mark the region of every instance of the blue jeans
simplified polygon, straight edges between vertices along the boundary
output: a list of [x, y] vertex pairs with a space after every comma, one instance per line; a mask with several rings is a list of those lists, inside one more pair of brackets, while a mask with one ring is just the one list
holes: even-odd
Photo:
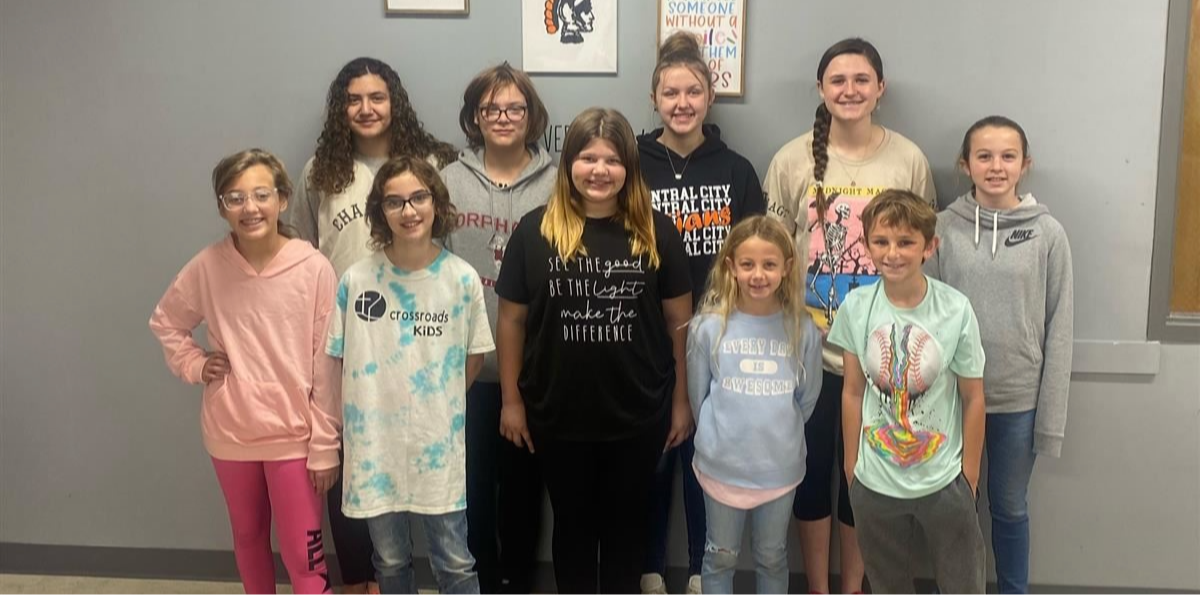
[[1033, 450], [1035, 410], [1015, 413], [990, 413], [986, 415], [987, 490], [992, 523], [992, 544], [995, 557], [999, 593], [1028, 593], [1028, 585], [1030, 540], [1027, 493], [1036, 456]]
[[752, 528], [752, 540], [756, 566], [756, 587], [758, 593], [788, 593], [788, 576], [787, 539], [794, 494], [793, 490], [779, 498], [750, 510], [732, 508], [717, 501], [705, 494], [707, 533], [705, 552], [702, 568], [702, 592], [708, 594], [733, 593], [733, 584], [746, 517], [750, 516]]
[[667, 562], [666, 555], [669, 527], [669, 514], [674, 483], [675, 459], [680, 459], [683, 482], [683, 496], [687, 533], [689, 563], [688, 576], [700, 574], [706, 538], [705, 517], [705, 496], [696, 478], [692, 465], [695, 451], [693, 436], [689, 436], [683, 443], [663, 454], [660, 458], [655, 473], [650, 514], [651, 534], [644, 571], [648, 573], [665, 574]]
[[463, 593], [476, 594], [480, 592], [478, 578], [473, 569], [475, 561], [467, 547], [467, 523], [465, 510], [439, 515], [428, 515], [412, 513], [390, 513], [366, 519], [375, 551], [373, 560], [381, 593], [417, 593], [412, 562], [412, 544], [410, 523], [415, 519], [422, 523], [429, 543], [431, 564], [441, 593]]

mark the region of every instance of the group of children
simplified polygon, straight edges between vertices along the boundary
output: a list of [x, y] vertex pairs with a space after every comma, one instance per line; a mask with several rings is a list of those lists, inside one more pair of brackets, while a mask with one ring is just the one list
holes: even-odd
[[[817, 68], [818, 106], [813, 130], [779, 149], [761, 186], [755, 170], [705, 119], [716, 95], [696, 38], [676, 33], [661, 47], [649, 94], [663, 126], [638, 138], [622, 113], [601, 107], [584, 110], [569, 126], [558, 164], [537, 145], [548, 116], [528, 75], [505, 64], [482, 71], [466, 88], [459, 120], [469, 146], [458, 153], [423, 129], [393, 68], [369, 57], [348, 62], [329, 87], [325, 127], [295, 189], [277, 158], [256, 148], [223, 159], [213, 172], [213, 192], [232, 233], [191, 260], [173, 281], [150, 319], [174, 374], [205, 387], [201, 419], [204, 439], [228, 506], [238, 568], [247, 592], [275, 592], [269, 526], [274, 515], [282, 555], [296, 592], [331, 592], [323, 551], [321, 494], [328, 494], [330, 523], [346, 590], [415, 593], [411, 525], [421, 522], [441, 592], [530, 592], [544, 484], [554, 513], [553, 564], [559, 592], [663, 592], [669, 494], [678, 454], [684, 478], [690, 592], [730, 593], [747, 517], [752, 527], [758, 592], [788, 592], [787, 535], [791, 515], [797, 516], [809, 590], [828, 593], [834, 466], [840, 467], [841, 589], [860, 592], [865, 571], [874, 592], [912, 592], [911, 542], [920, 527], [942, 591], [983, 592], [985, 550], [975, 508], [986, 441], [996, 569], [1003, 592], [1028, 590], [1029, 531], [1025, 497], [1036, 453], [1058, 456], [1063, 438], [1072, 340], [1072, 264], [1065, 234], [1043, 206], [1015, 189], [1030, 163], [1025, 132], [1011, 119], [988, 117], [968, 129], [958, 163], [973, 187], [939, 216], [928, 161], [912, 142], [872, 120], [885, 89], [882, 59], [870, 42], [849, 38], [827, 49]], [[207, 323], [207, 350], [191, 337], [200, 323]]]

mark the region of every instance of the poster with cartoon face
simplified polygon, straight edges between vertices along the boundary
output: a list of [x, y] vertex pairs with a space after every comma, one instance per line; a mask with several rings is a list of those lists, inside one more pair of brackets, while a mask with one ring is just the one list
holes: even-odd
[[617, 0], [522, 0], [522, 33], [523, 69], [532, 73], [617, 73]]

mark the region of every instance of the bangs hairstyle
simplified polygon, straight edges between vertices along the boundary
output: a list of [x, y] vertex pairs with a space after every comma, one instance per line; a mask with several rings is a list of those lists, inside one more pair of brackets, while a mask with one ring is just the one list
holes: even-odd
[[394, 157], [384, 164], [377, 173], [366, 203], [366, 216], [370, 231], [372, 249], [382, 249], [392, 244], [393, 234], [383, 210], [383, 202], [385, 198], [385, 186], [390, 180], [405, 173], [411, 173], [432, 195], [435, 217], [432, 230], [432, 237], [439, 239], [446, 237], [457, 227], [457, 210], [450, 201], [448, 190], [434, 167], [425, 160], [411, 156]]
[[510, 86], [521, 93], [524, 97], [527, 108], [525, 119], [527, 123], [527, 130], [524, 142], [527, 145], [535, 143], [544, 133], [548, 124], [548, 115], [546, 109], [537, 92], [530, 77], [524, 71], [513, 68], [507, 61], [500, 65], [482, 71], [469, 83], [464, 93], [463, 104], [459, 117], [459, 124], [467, 139], [469, 147], [476, 149], [484, 146], [484, 139], [480, 125], [476, 121], [480, 116], [480, 108], [491, 103], [496, 93]]
[[[817, 183], [814, 207], [819, 225], [824, 226], [828, 203], [823, 184], [829, 160], [828, 145], [832, 116], [823, 100], [818, 106], [815, 113], [811, 151], [813, 162], [813, 176]], [[880, 84], [884, 81], [884, 70], [882, 57], [874, 45], [862, 38], [847, 38], [836, 43], [827, 49], [819, 61], [816, 76], [818, 86], [822, 83], [825, 72], [834, 58], [845, 54], [862, 55], [871, 65]]]
[[386, 63], [374, 58], [360, 57], [348, 62], [338, 73], [328, 88], [324, 126], [318, 140], [310, 180], [304, 180], [322, 193], [330, 195], [342, 192], [354, 179], [353, 156], [355, 152], [355, 143], [348, 116], [348, 88], [353, 79], [372, 74], [379, 76], [385, 83], [389, 94], [391, 109], [391, 124], [385, 133], [389, 139], [389, 156], [414, 155], [424, 158], [434, 156], [440, 168], [456, 160], [457, 152], [453, 146], [438, 139], [424, 129], [414, 110], [399, 75]]
[[712, 93], [712, 74], [707, 62], [703, 58], [700, 45], [695, 35], [684, 31], [677, 31], [668, 37], [659, 49], [657, 62], [652, 75], [652, 94], [656, 95], [662, 72], [668, 68], [679, 66], [686, 67], [701, 80], [707, 92]]
[[551, 245], [564, 262], [569, 262], [577, 256], [587, 256], [582, 237], [586, 217], [580, 194], [574, 185], [571, 173], [573, 163], [590, 142], [596, 139], [606, 140], [612, 144], [626, 172], [625, 181], [617, 196], [617, 211], [614, 218], [621, 221], [629, 234], [632, 256], [648, 255], [650, 268], [658, 268], [660, 261], [657, 250], [650, 193], [642, 177], [635, 134], [626, 118], [618, 111], [607, 108], [592, 107], [580, 113], [569, 126], [564, 142], [553, 193], [548, 202], [539, 232]]
[[[259, 148], [250, 148], [222, 158], [212, 172], [212, 183], [214, 194], [218, 201], [219, 208], [223, 211], [224, 207], [219, 198], [246, 170], [259, 165], [266, 167], [272, 174], [274, 187], [281, 202], [285, 202], [293, 196], [293, 186], [282, 162], [270, 152]], [[286, 224], [279, 218], [277, 222], [277, 232], [287, 238], [295, 238], [299, 236], [292, 227]]]
[[936, 231], [937, 217], [932, 207], [922, 198], [909, 190], [888, 189], [873, 198], [861, 214], [864, 236], [869, 236], [876, 223], [894, 227], [908, 227], [921, 233], [927, 243], [933, 240]]
[[[708, 278], [707, 286], [698, 307], [698, 313], [719, 315], [721, 319], [721, 329], [714, 346], [713, 361], [717, 361], [715, 352], [725, 332], [729, 317], [735, 309], [740, 296], [740, 291], [735, 274], [735, 255], [738, 248], [750, 238], [758, 238], [777, 247], [784, 258], [783, 269], [785, 275], [775, 294], [780, 303], [785, 330], [801, 375], [807, 373], [802, 362], [802, 346], [805, 321], [811, 317], [805, 305], [805, 291], [804, 278], [801, 274], [801, 257], [797, 252], [792, 238], [782, 223], [771, 217], [763, 215], [754, 215], [741, 221], [731, 229], [718, 254]], [[802, 384], [803, 378], [797, 378], [797, 382]]]

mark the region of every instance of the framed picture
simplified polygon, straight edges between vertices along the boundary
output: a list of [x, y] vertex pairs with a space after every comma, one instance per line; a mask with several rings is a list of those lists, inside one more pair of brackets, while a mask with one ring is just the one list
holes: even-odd
[[699, 39], [703, 56], [707, 61], [713, 76], [713, 86], [718, 96], [742, 97], [744, 90], [744, 73], [746, 0], [713, 0], [701, 2], [683, 2], [668, 0], [658, 0], [658, 21], [657, 32], [658, 46], [675, 31], [682, 30], [695, 34]]
[[523, 69], [531, 73], [617, 73], [617, 0], [521, 0], [522, 14], [522, 33]]
[[469, 11], [469, 0], [385, 0], [385, 14], [422, 14], [467, 15]]

